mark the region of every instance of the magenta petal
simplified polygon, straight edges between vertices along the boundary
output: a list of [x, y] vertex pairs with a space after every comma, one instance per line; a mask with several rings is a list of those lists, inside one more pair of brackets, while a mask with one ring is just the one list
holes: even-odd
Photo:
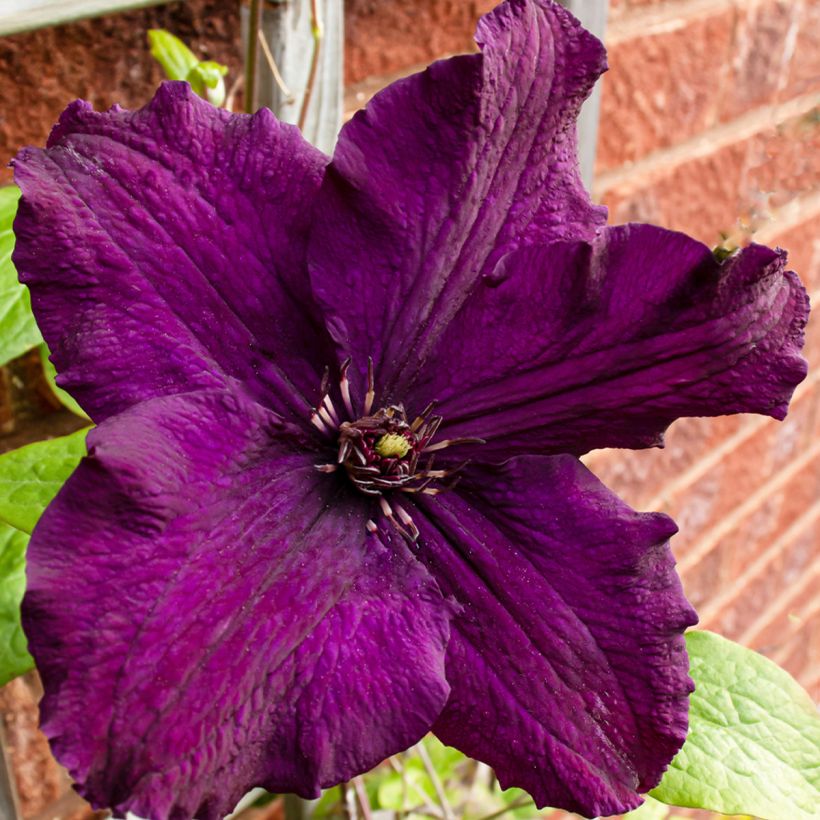
[[488, 462], [526, 453], [582, 453], [600, 447], [643, 447], [661, 444], [663, 431], [676, 417], [755, 412], [783, 418], [795, 386], [805, 377], [806, 364], [800, 355], [808, 312], [808, 298], [795, 273], [785, 270], [786, 253], [754, 244], [719, 264], [706, 246], [681, 234], [646, 225], [628, 225], [607, 229], [591, 247], [585, 243], [565, 243], [521, 249], [505, 258], [492, 275], [483, 278], [437, 348], [436, 367], [426, 368], [413, 400], [421, 406], [434, 397], [446, 421], [445, 436], [480, 436], [488, 441], [469, 455]]
[[255, 784], [308, 796], [366, 770], [417, 741], [429, 729], [449, 695], [443, 668], [452, 607], [444, 602], [432, 577], [401, 543], [387, 547], [364, 529], [367, 513], [362, 500], [341, 494], [339, 485], [314, 470], [313, 459], [295, 451], [268, 412], [222, 393], [199, 392], [148, 401], [101, 425], [89, 435], [90, 452], [36, 527], [29, 550], [29, 584], [24, 606], [25, 629], [46, 689], [41, 718], [56, 757], [68, 768], [81, 793], [93, 803], [154, 820], [221, 817]]
[[419, 552], [442, 588], [464, 607], [453, 621], [446, 671], [453, 693], [434, 730], [443, 741], [493, 766], [503, 787], [518, 786], [528, 791], [539, 806], [549, 805], [591, 816], [621, 813], [641, 803], [638, 794], [654, 786], [684, 740], [687, 728], [688, 696], [692, 689], [682, 631], [697, 620], [682, 591], [667, 541], [676, 530], [673, 521], [661, 514], [638, 514], [619, 500], [572, 456], [519, 457], [500, 467], [470, 467], [457, 491], [416, 502], [414, 517], [421, 532]]
[[318, 299], [327, 311], [329, 328], [340, 348], [363, 370], [369, 355], [375, 359], [377, 383], [387, 396], [398, 399], [479, 276], [490, 271], [503, 254], [524, 244], [564, 238], [590, 239], [605, 220], [605, 209], [592, 206], [578, 175], [574, 118], [605, 63], [603, 46], [553, 0], [508, 0], [480, 21], [476, 38], [483, 52], [435, 63], [426, 71], [394, 83], [378, 95], [344, 127], [317, 203], [317, 220], [309, 250], [312, 282]]
[[186, 83], [165, 83], [145, 108], [132, 112], [115, 108], [100, 114], [78, 100], [66, 110], [51, 135], [47, 150], [23, 149], [15, 160], [15, 179], [24, 193], [14, 228], [18, 238], [14, 260], [23, 281], [31, 287], [34, 311], [64, 385], [97, 422], [147, 398], [204, 387], [221, 387], [231, 377], [241, 380], [255, 398], [277, 411], [305, 418], [303, 392], [315, 390], [327, 359], [324, 328], [312, 305], [305, 263], [306, 236], [313, 202], [328, 160], [303, 140], [297, 129], [280, 123], [265, 109], [250, 117], [216, 109], [194, 95]]

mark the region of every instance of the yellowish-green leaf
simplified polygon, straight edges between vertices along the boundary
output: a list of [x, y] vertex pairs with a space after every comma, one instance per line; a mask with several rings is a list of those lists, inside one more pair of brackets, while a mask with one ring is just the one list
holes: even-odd
[[67, 436], [34, 443], [0, 455], [0, 521], [25, 533], [30, 534], [43, 511], [75, 468], [85, 453], [86, 428]]
[[20, 192], [16, 186], [0, 187], [0, 365], [5, 364], [40, 343], [42, 338], [32, 314], [28, 289], [19, 283], [16, 271], [11, 259], [14, 245], [13, 223], [17, 208]]
[[666, 804], [707, 809], [727, 814], [746, 814], [770, 820], [817, 820], [820, 803], [820, 716], [810, 697], [788, 673], [765, 657], [711, 632], [693, 631], [686, 635], [692, 676], [697, 686], [690, 703], [690, 728], [687, 740], [652, 796]]
[[20, 623], [20, 606], [25, 588], [25, 552], [30, 536], [0, 521], [0, 686], [4, 685], [10, 680], [33, 668], [33, 661], [27, 649], [27, 642]]

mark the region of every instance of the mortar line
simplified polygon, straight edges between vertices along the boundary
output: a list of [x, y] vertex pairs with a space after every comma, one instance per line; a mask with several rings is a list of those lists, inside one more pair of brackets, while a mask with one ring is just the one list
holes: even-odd
[[763, 615], [756, 619], [737, 639], [737, 643], [751, 647], [763, 630], [774, 622], [778, 616], [788, 609], [795, 599], [820, 578], [820, 565], [817, 565], [807, 572], [799, 582], [789, 587], [781, 593]]
[[[763, 427], [774, 422], [773, 418], [766, 416], [759, 416], [751, 419], [739, 430], [668, 484], [645, 504], [640, 504], [643, 509], [654, 510], [667, 506], [667, 499], [692, 485], [721, 461], [724, 457], [744, 443]], [[805, 379], [795, 390], [791, 401], [792, 405], [803, 398], [820, 380], [820, 370]]]
[[695, 548], [683, 555], [678, 565], [678, 570], [682, 575], [690, 570], [712, 550], [718, 542], [736, 527], [737, 523], [750, 515], [765, 500], [788, 482], [820, 454], [820, 440], [815, 445], [807, 450], [798, 458], [789, 463], [787, 467], [771, 477], [728, 515], [696, 541]]
[[767, 547], [765, 551], [736, 578], [732, 579], [732, 585], [716, 597], [711, 599], [707, 605], [699, 610], [699, 615], [703, 624], [708, 624], [715, 619], [719, 612], [739, 595], [743, 595], [748, 583], [756, 578], [780, 553], [783, 548], [791, 543], [810, 525], [820, 516], [820, 499], [800, 516], [777, 538]]
[[717, 124], [674, 145], [658, 149], [632, 162], [597, 174], [593, 192], [597, 201], [611, 189], [637, 178], [646, 178], [659, 171], [666, 171], [685, 162], [706, 157], [727, 146], [749, 138], [763, 130], [773, 127], [810, 112], [820, 104], [820, 95], [815, 91], [785, 101], [759, 106], [728, 122]]
[[693, 20], [698, 20], [719, 15], [731, 9], [752, 9], [764, 4], [765, 0], [679, 0], [671, 0], [654, 6], [628, 11], [622, 16], [612, 20], [608, 25], [606, 37], [607, 45], [616, 44], [645, 36], [651, 36], [678, 30]]

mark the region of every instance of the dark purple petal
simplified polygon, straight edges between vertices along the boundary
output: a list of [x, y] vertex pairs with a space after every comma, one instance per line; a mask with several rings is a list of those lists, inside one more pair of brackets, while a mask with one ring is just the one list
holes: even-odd
[[320, 303], [325, 306], [332, 335], [344, 353], [352, 354], [360, 373], [373, 355], [378, 383], [388, 396], [401, 399], [402, 393], [479, 276], [490, 271], [503, 254], [522, 245], [564, 238], [590, 239], [605, 220], [605, 209], [592, 206], [578, 176], [575, 121], [579, 107], [605, 65], [604, 47], [553, 0], [508, 0], [480, 21], [476, 38], [484, 53], [437, 62], [423, 73], [400, 80], [379, 94], [344, 127], [317, 203], [317, 220], [309, 250], [312, 282]]
[[641, 802], [637, 794], [653, 787], [684, 740], [687, 731], [688, 695], [692, 691], [682, 631], [697, 620], [682, 591], [667, 540], [676, 530], [673, 521], [661, 514], [638, 514], [621, 502], [572, 456], [534, 456], [515, 458], [499, 468], [470, 466], [457, 490], [429, 500], [420, 496], [412, 513], [421, 532], [419, 552], [443, 590], [464, 606], [454, 620], [447, 658], [447, 677], [453, 692], [434, 730], [443, 741], [493, 766], [503, 787], [518, 786], [528, 791], [539, 806], [548, 805], [579, 812], [585, 816], [607, 815], [629, 810]]
[[413, 398], [414, 407], [436, 397], [445, 422], [443, 437], [478, 436], [489, 441], [470, 454], [481, 460], [499, 460], [521, 453], [582, 453], [600, 447], [642, 447], [659, 445], [665, 428], [678, 417], [753, 412], [784, 418], [791, 393], [807, 372], [801, 353], [809, 299], [795, 274], [785, 270], [786, 253], [754, 244], [720, 265], [706, 246], [681, 234], [646, 225], [629, 225], [607, 229], [592, 247], [584, 243], [565, 243], [522, 249], [504, 258], [494, 273], [482, 279], [436, 350], [435, 366], [427, 366]]
[[328, 159], [306, 143], [295, 128], [279, 123], [265, 108], [252, 117], [217, 110], [193, 94], [186, 83], [166, 83], [147, 107], [133, 113], [116, 108], [100, 114], [81, 101], [70, 105], [51, 134], [47, 150], [23, 149], [15, 161], [15, 179], [24, 193], [14, 228], [18, 239], [14, 259], [23, 281], [31, 288], [34, 311], [64, 385], [97, 422], [151, 396], [224, 385], [231, 376], [242, 381], [255, 398], [280, 413], [293, 412], [305, 419], [303, 392], [315, 389], [326, 359], [323, 327], [315, 314], [306, 274], [305, 246], [312, 205]]
[[43, 727], [55, 753], [93, 804], [152, 818], [221, 818], [252, 785], [309, 795], [366, 770], [424, 736], [449, 696], [443, 668], [452, 609], [425, 568], [399, 543], [386, 546], [365, 530], [367, 511], [361, 499], [340, 495], [340, 485], [313, 468], [313, 460], [295, 450], [268, 412], [222, 393], [199, 392], [144, 402], [101, 425], [89, 435], [90, 452], [37, 525], [29, 549], [29, 585], [24, 604], [25, 629], [44, 682]]

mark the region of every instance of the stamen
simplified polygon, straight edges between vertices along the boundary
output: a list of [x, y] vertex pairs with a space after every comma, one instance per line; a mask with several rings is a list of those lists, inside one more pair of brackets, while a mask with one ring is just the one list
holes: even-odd
[[[382, 495], [380, 498], [380, 505], [383, 513], [394, 528], [402, 535], [412, 541], [416, 541], [418, 537], [419, 532], [412, 520], [406, 512], [397, 507], [397, 510], [401, 510], [400, 515], [404, 524], [410, 523], [412, 529], [408, 529], [396, 520], [389, 502]], [[405, 517], [408, 521], [403, 521]]]
[[340, 422], [335, 408], [329, 394], [326, 394], [323, 400], [323, 404], [330, 416], [333, 422], [334, 426], [338, 427]]
[[371, 533], [375, 533], [379, 530], [376, 524], [372, 519], [368, 519], [366, 523], [366, 529]]
[[374, 369], [372, 357], [368, 357], [368, 387], [365, 398], [364, 409], [363, 415], [367, 416], [371, 412], [375, 396], [375, 390]]
[[433, 399], [425, 408], [414, 420], [410, 428], [413, 433], [417, 432], [419, 428], [425, 421], [427, 417], [434, 407], [436, 403]]
[[321, 418], [328, 425], [330, 429], [334, 429], [337, 426], [334, 422], [324, 405], [318, 408], [318, 413]]
[[355, 418], [350, 392], [350, 385], [347, 373], [351, 363], [351, 357], [348, 357], [342, 364], [340, 368], [340, 388], [345, 408], [351, 421]]
[[321, 432], [328, 433], [331, 431], [324, 423], [315, 410], [311, 413], [310, 422], [320, 430]]
[[336, 471], [338, 465], [334, 464], [322, 464], [320, 465], [315, 465], [315, 469], [320, 472], [325, 473], [332, 473]]
[[394, 508], [403, 524], [408, 528], [412, 536], [413, 541], [417, 540], [419, 536], [419, 531], [412, 518], [403, 508], [394, 502]]

